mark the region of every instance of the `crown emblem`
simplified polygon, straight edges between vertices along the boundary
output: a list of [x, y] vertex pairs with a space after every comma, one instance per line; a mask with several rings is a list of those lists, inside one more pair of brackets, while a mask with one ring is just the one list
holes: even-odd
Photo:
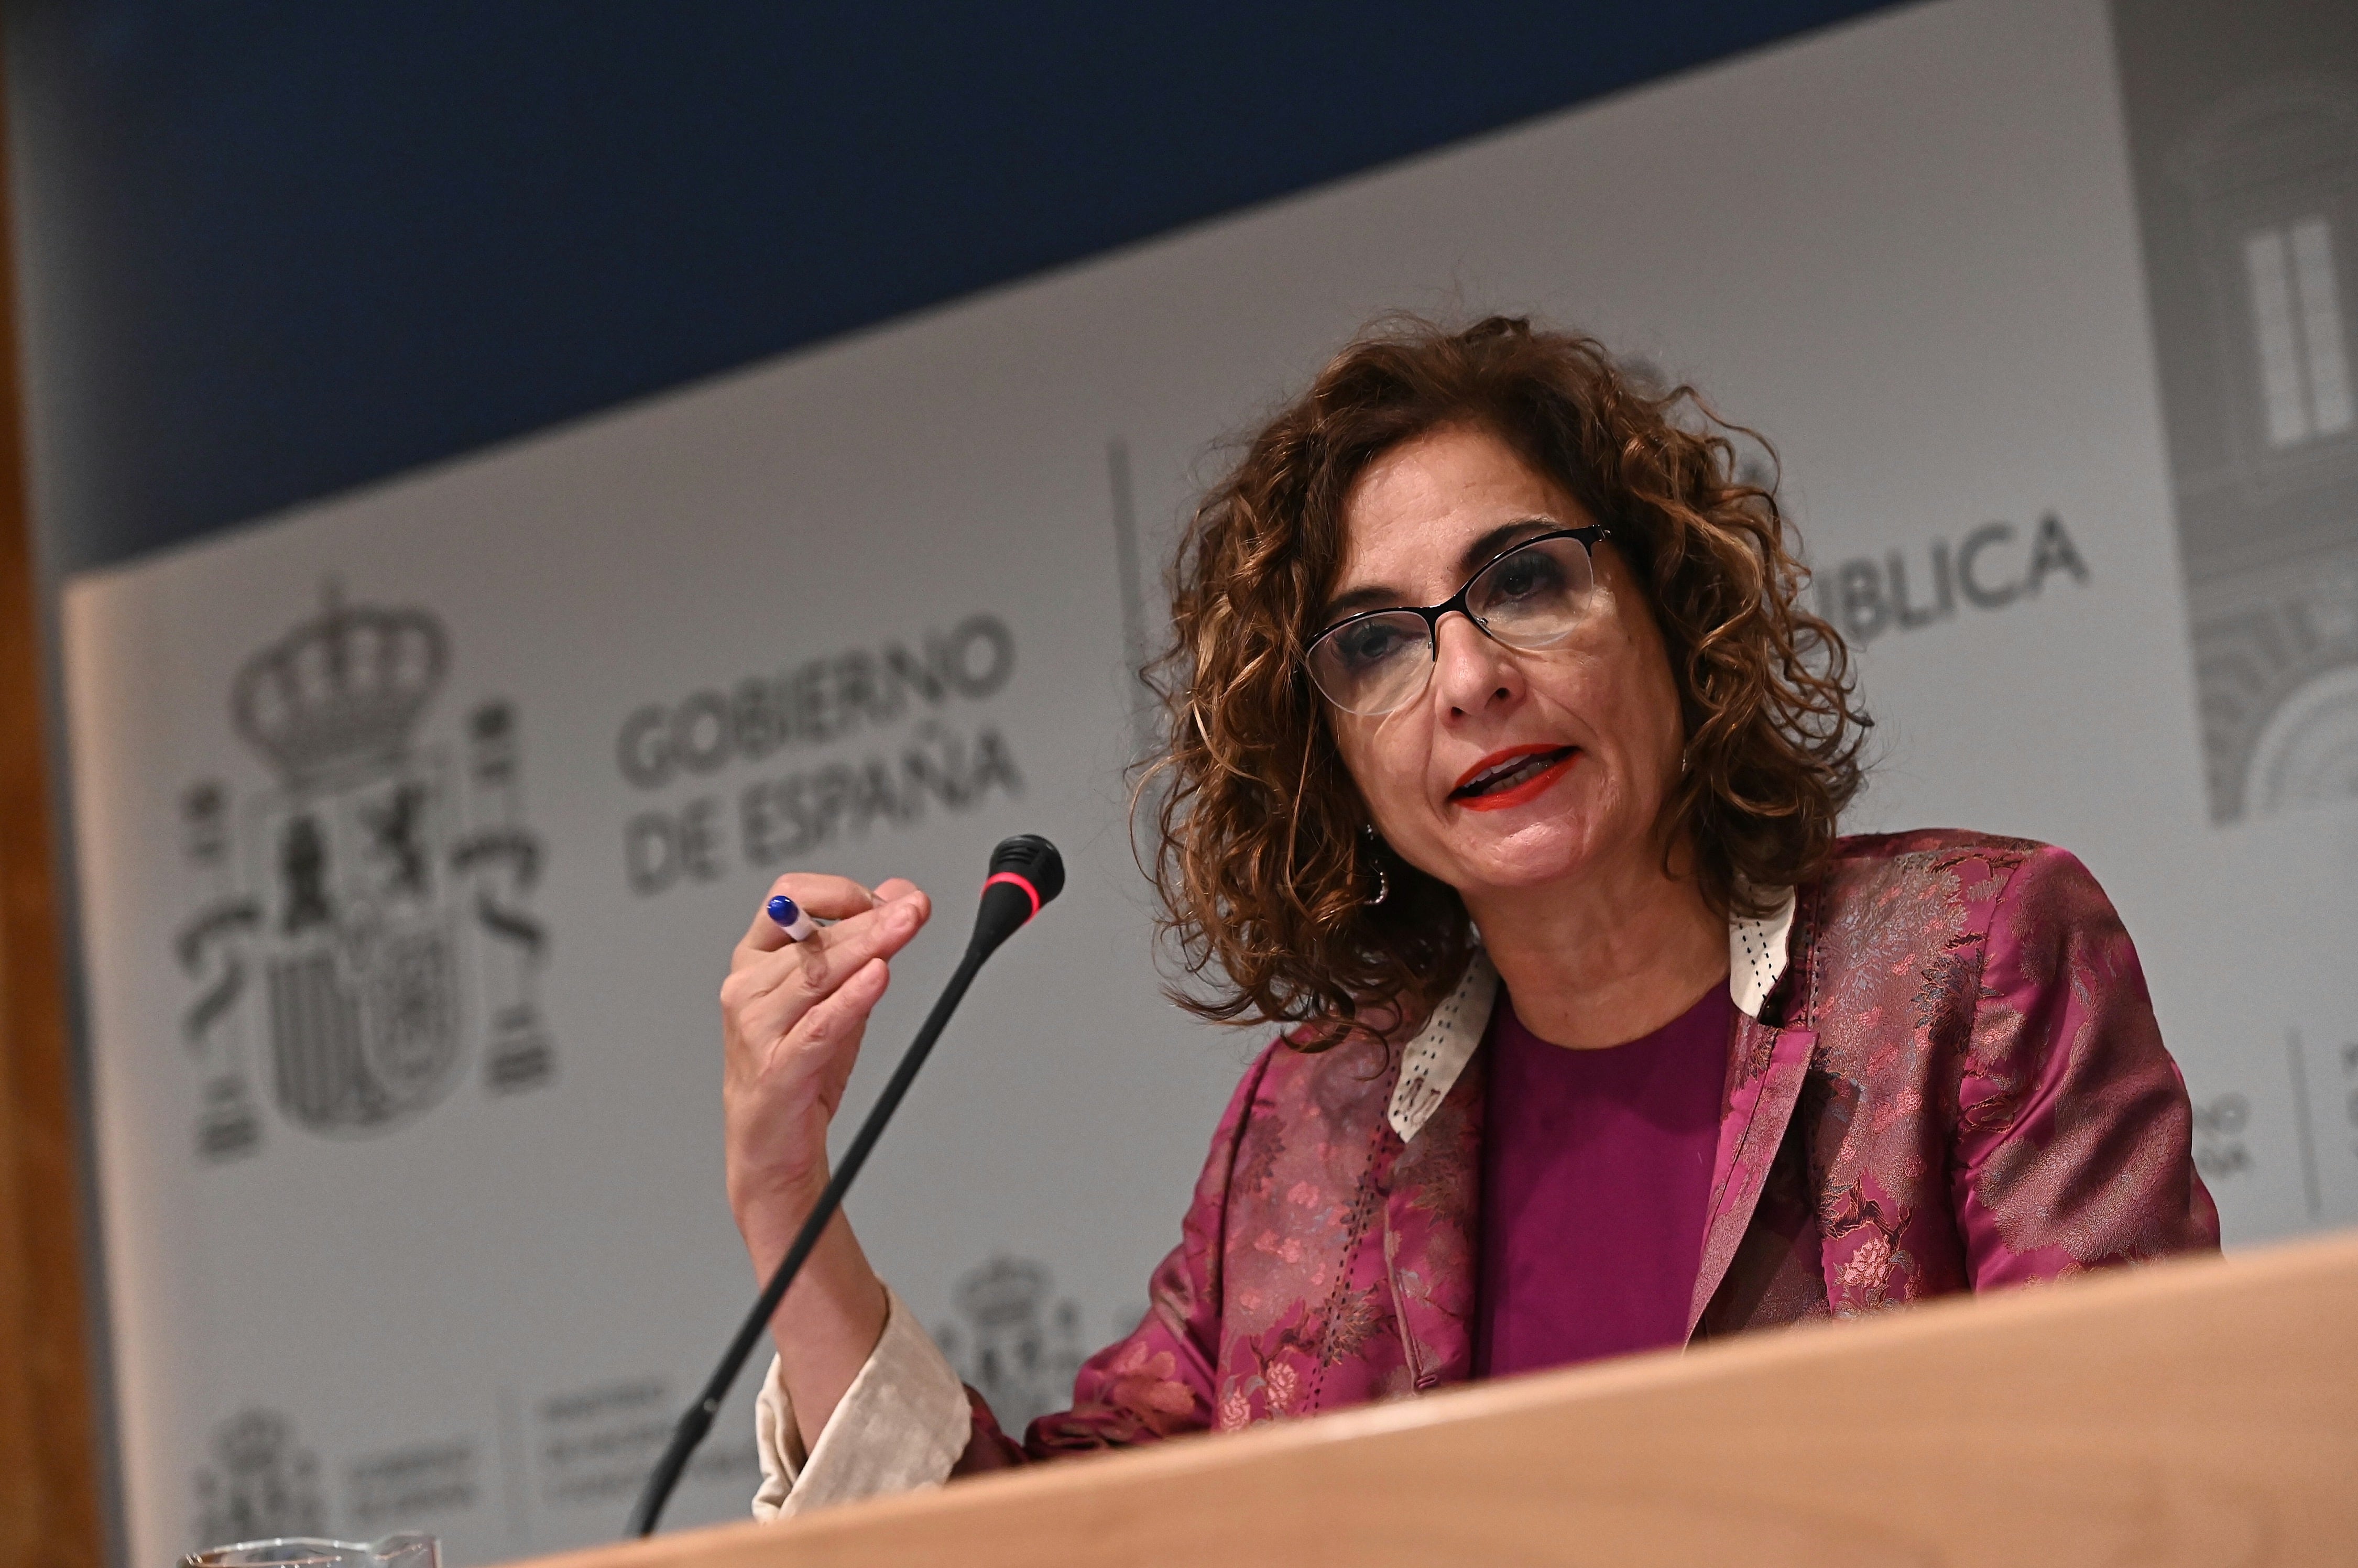
[[249, 1408], [220, 1424], [215, 1433], [215, 1451], [224, 1465], [233, 1475], [249, 1476], [269, 1470], [276, 1465], [287, 1450], [291, 1434], [288, 1419], [275, 1412]]
[[303, 785], [350, 765], [397, 757], [406, 747], [411, 728], [445, 677], [448, 639], [435, 618], [420, 611], [347, 605], [332, 582], [324, 590], [322, 611], [247, 661], [234, 678], [231, 711], [237, 732], [272, 762], [291, 785]]
[[1046, 1270], [1035, 1262], [996, 1256], [960, 1282], [957, 1293], [959, 1307], [979, 1331], [1008, 1327], [1034, 1319], [1050, 1286]]

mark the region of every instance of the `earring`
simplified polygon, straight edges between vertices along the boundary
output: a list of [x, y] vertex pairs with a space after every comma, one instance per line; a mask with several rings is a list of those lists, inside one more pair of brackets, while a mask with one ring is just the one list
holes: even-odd
[[1379, 856], [1380, 841], [1372, 824], [1363, 826], [1363, 832], [1368, 841], [1376, 874], [1376, 892], [1364, 901], [1367, 907], [1379, 906], [1387, 901], [1390, 892], [1388, 876]]

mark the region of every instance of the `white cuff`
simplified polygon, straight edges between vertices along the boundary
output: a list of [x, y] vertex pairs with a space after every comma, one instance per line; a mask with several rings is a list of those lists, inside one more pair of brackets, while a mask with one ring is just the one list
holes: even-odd
[[965, 1451], [971, 1434], [972, 1409], [959, 1379], [906, 1304], [888, 1287], [887, 1320], [878, 1344], [834, 1411], [813, 1450], [806, 1455], [778, 1361], [774, 1357], [755, 1406], [756, 1448], [763, 1476], [752, 1506], [755, 1519], [767, 1521], [823, 1507], [943, 1483]]

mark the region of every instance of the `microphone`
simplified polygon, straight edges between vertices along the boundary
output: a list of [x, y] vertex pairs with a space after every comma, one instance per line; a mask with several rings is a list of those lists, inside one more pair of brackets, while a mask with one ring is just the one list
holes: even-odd
[[993, 850], [975, 925], [966, 954], [860, 1128], [825, 1189], [693, 1406], [683, 1414], [634, 1507], [627, 1534], [641, 1537], [652, 1534], [680, 1476], [797, 1272], [841, 1204], [842, 1199], [985, 959], [1063, 891], [1065, 877], [1061, 858], [1054, 844], [1037, 835], [1019, 835], [1001, 841]]
[[1063, 892], [1065, 874], [1060, 854], [1052, 843], [1037, 835], [1010, 837], [995, 848], [969, 946], [969, 957], [985, 957]]

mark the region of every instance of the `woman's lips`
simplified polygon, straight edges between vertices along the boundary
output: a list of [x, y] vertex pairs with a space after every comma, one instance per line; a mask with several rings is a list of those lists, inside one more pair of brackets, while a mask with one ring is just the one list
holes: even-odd
[[[1530, 746], [1492, 755], [1472, 769], [1449, 799], [1471, 811], [1502, 809], [1525, 804], [1538, 797], [1565, 774], [1581, 754], [1576, 747]], [[1474, 780], [1497, 773], [1502, 765], [1518, 762], [1535, 762], [1551, 758], [1534, 771], [1518, 773], [1511, 784], [1476, 794], [1467, 793]]]

